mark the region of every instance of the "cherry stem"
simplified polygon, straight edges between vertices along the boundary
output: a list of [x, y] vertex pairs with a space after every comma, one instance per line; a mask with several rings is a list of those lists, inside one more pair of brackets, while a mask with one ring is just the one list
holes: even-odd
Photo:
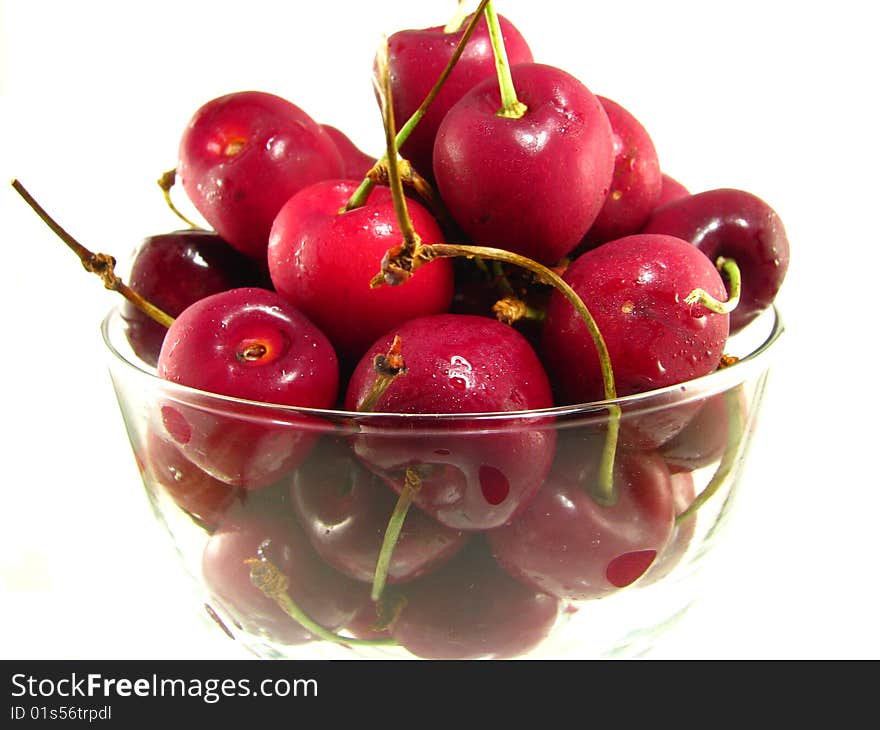
[[394, 380], [407, 373], [401, 350], [401, 338], [396, 334], [387, 354], [379, 354], [372, 360], [376, 377], [370, 389], [359, 402], [356, 409], [359, 412], [373, 412], [379, 400]]
[[740, 395], [741, 386], [729, 390], [724, 393], [728, 422], [728, 435], [725, 451], [717, 468], [711, 479], [705, 488], [682, 513], [676, 516], [675, 520], [676, 526], [693, 516], [720, 488], [727, 480], [730, 474], [741, 457], [741, 447], [744, 441], [745, 421]]
[[[417, 268], [434, 259], [458, 257], [487, 259], [515, 265], [530, 271], [543, 281], [551, 285], [566, 298], [586, 325], [597, 351], [603, 383], [605, 401], [613, 401], [617, 397], [610, 355], [603, 337], [591, 313], [580, 297], [564, 279], [551, 269], [531, 259], [507, 250], [490, 247], [460, 244], [437, 243], [433, 244], [419, 244], [410, 251], [403, 246], [391, 247], [383, 259], [382, 269], [371, 282], [372, 287], [403, 284]], [[607, 434], [599, 470], [599, 478], [593, 494], [594, 498], [602, 504], [613, 504], [616, 499], [613, 486], [613, 468], [619, 434], [621, 411], [620, 407], [612, 402], [604, 405], [610, 415]]]
[[498, 320], [508, 325], [512, 325], [523, 319], [540, 322], [544, 320], [545, 316], [545, 312], [530, 306], [525, 301], [514, 296], [507, 296], [497, 301], [493, 306], [492, 310]]
[[502, 106], [496, 115], [504, 118], [519, 119], [526, 113], [528, 107], [518, 100], [512, 78], [508, 59], [499, 20], [492, 3], [490, 1], [485, 8], [485, 12], [499, 83]]
[[[398, 148], [403, 145], [436, 98], [445, 82], [455, 67], [474, 31], [489, 0], [481, 0], [480, 4], [470, 20], [449, 61], [441, 74], [419, 107], [410, 117], [398, 132], [395, 139]], [[347, 204], [341, 209], [340, 213], [350, 211], [363, 205], [376, 184], [368, 175], [351, 197]], [[379, 161], [387, 161], [386, 157]]]
[[250, 579], [254, 586], [272, 600], [286, 613], [314, 636], [327, 641], [344, 645], [357, 646], [369, 646], [396, 645], [395, 640], [387, 639], [366, 640], [342, 636], [327, 629], [315, 621], [302, 610], [291, 597], [288, 591], [289, 583], [288, 579], [275, 564], [263, 556], [257, 558], [248, 558], [244, 562], [250, 568]]
[[176, 216], [193, 229], [201, 230], [203, 229], [184, 215], [176, 206], [172, 200], [169, 192], [176, 182], [176, 168], [165, 172], [161, 176], [157, 181], [157, 183], [162, 191], [167, 205]]
[[167, 328], [174, 322], [174, 318], [153, 305], [123, 282], [115, 273], [116, 258], [108, 254], [94, 253], [78, 242], [47, 213], [17, 179], [13, 179], [11, 184], [16, 191], [34, 211], [49, 227], [79, 258], [86, 271], [98, 275], [103, 281], [105, 288], [119, 293], [146, 315]]
[[379, 602], [387, 581], [388, 572], [393, 552], [398, 542], [406, 516], [414, 498], [421, 486], [421, 479], [415, 470], [411, 467], [407, 467], [403, 486], [388, 523], [378, 558], [371, 593], [371, 597], [374, 602]]
[[[420, 198], [432, 214], [445, 230], [452, 230], [456, 225], [451, 215], [442, 200], [428, 181], [415, 170], [407, 159], [398, 158], [398, 168], [403, 184], [411, 187]], [[382, 157], [367, 173], [368, 177], [376, 184], [389, 184], [389, 167], [386, 157]]]
[[459, 31], [468, 14], [466, 8], [467, 0], [459, 0], [457, 9], [455, 14], [446, 25], [442, 31], [446, 34], [453, 34]]
[[698, 288], [692, 291], [685, 299], [685, 303], [691, 305], [699, 304], [711, 311], [720, 314], [729, 314], [738, 306], [741, 295], [741, 273], [739, 267], [733, 259], [720, 257], [716, 261], [716, 267], [730, 281], [728, 300], [724, 302], [719, 301], [703, 289]]

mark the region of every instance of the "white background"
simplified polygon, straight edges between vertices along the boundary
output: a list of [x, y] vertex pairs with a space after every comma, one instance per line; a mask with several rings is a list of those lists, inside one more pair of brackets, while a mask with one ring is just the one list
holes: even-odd
[[[370, 59], [384, 32], [444, 23], [454, 8], [453, 0], [349, 2], [98, 2], [94, 0], [1, 0], [2, 48], [0, 126], [0, 243], [2, 250], [2, 457], [0, 477], [0, 658], [244, 658], [240, 648], [203, 620], [163, 533], [151, 518], [107, 375], [97, 324], [114, 300], [16, 196], [6, 181], [18, 176], [73, 234], [94, 249], [125, 259], [143, 236], [177, 227], [154, 182], [161, 172], [175, 165], [178, 136], [197, 106], [223, 93], [252, 87], [286, 96], [321, 121], [341, 127], [366, 151], [381, 152], [381, 123], [370, 85]], [[788, 326], [734, 518], [700, 602], [654, 652], [660, 658], [878, 658], [877, 543], [880, 482], [878, 473], [873, 300], [878, 244], [878, 57], [867, 2], [852, 0], [792, 3], [744, 0], [728, 5], [691, 0], [615, 2], [497, 0], [496, 8], [519, 26], [538, 60], [570, 70], [595, 92], [615, 99], [640, 118], [653, 136], [664, 169], [696, 191], [718, 187], [745, 188], [769, 201], [784, 219], [792, 244], [792, 267], [779, 301]]]

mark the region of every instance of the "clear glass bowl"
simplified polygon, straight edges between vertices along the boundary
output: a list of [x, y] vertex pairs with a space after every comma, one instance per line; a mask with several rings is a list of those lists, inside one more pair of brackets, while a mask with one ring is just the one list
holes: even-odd
[[[119, 311], [113, 309], [102, 324], [112, 380], [147, 494], [208, 610], [222, 628], [260, 658], [594, 658], [640, 655], [700, 594], [699, 576], [729, 514], [758, 414], [773, 352], [784, 329], [777, 311], [769, 311], [729, 341], [726, 353], [737, 360], [712, 374], [687, 383], [614, 401], [528, 412], [456, 415], [367, 414], [282, 407], [208, 394], [164, 381], [132, 352]], [[602, 496], [597, 474], [611, 413], [610, 405], [620, 406], [621, 419], [612, 492]], [[383, 582], [373, 585], [380, 550], [401, 491], [413, 497], [396, 542], [389, 538]]]

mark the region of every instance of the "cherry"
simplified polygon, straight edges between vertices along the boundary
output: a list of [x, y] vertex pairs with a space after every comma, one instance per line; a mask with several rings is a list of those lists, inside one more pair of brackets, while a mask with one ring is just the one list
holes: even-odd
[[433, 659], [512, 658], [525, 654], [545, 639], [556, 622], [560, 605], [552, 596], [516, 581], [499, 568], [481, 540], [473, 540], [458, 556], [434, 573], [406, 587], [404, 594], [406, 601], [391, 629], [392, 636], [404, 647], [418, 657]]
[[643, 229], [643, 233], [655, 233], [672, 235], [689, 241], [713, 261], [720, 256], [735, 260], [741, 271], [742, 289], [740, 303], [730, 315], [730, 328], [732, 333], [738, 332], [772, 304], [783, 282], [789, 263], [789, 244], [783, 224], [778, 214], [763, 200], [748, 192], [734, 189], [718, 189], [703, 192], [673, 201], [656, 210]]
[[591, 497], [603, 440], [580, 428], [575, 435], [560, 440], [560, 455], [551, 474], [526, 512], [488, 535], [492, 552], [504, 568], [517, 579], [561, 598], [583, 600], [603, 597], [635, 582], [648, 568], [670, 539], [674, 518], [669, 469], [656, 453], [620, 450], [615, 461], [614, 478], [615, 504], [604, 506]]
[[[639, 582], [640, 587], [656, 583], [667, 576], [680, 564], [690, 545], [696, 532], [696, 516], [692, 515], [680, 522], [676, 522], [672, 535], [666, 547], [657, 557], [644, 576]], [[687, 471], [673, 471], [670, 475], [671, 494], [675, 513], [679, 514], [685, 511], [695, 498], [695, 488], [693, 474]]]
[[244, 494], [240, 488], [231, 486], [214, 478], [195, 465], [185, 457], [171, 440], [150, 429], [147, 436], [143, 462], [146, 475], [164, 490], [179, 507], [208, 529], [216, 527], [228, 512], [243, 502]]
[[[346, 212], [340, 212], [358, 186], [358, 182], [337, 180], [313, 184], [292, 197], [280, 211], [272, 227], [268, 251], [268, 267], [277, 292], [311, 318], [325, 333], [343, 360], [355, 362], [376, 339], [409, 318], [448, 311], [452, 300], [454, 279], [452, 263], [447, 260], [438, 260], [423, 267], [405, 286], [373, 288], [370, 282], [379, 270], [385, 253], [400, 242], [401, 234], [390, 191], [385, 187], [375, 187], [365, 205]], [[425, 243], [442, 242], [443, 236], [434, 218], [416, 201], [408, 201], [408, 207], [416, 232]]]
[[[357, 580], [372, 584], [385, 532], [396, 501], [394, 494], [380, 478], [365, 468], [355, 457], [347, 443], [324, 437], [295, 473], [290, 487], [293, 507], [313, 546], [322, 558], [339, 571]], [[389, 584], [409, 581], [430, 571], [453, 556], [467, 540], [464, 533], [444, 526], [417, 510], [412, 510], [407, 516], [399, 539], [394, 548], [387, 576]]]
[[639, 232], [656, 206], [662, 190], [662, 176], [656, 149], [648, 133], [639, 121], [625, 108], [613, 100], [599, 96], [599, 100], [608, 117], [613, 134], [615, 156], [613, 177], [610, 190], [600, 211], [584, 241], [585, 247], [591, 248], [602, 243]]
[[[727, 444], [729, 428], [728, 408], [724, 394], [720, 393], [705, 400], [697, 402], [698, 408], [697, 412], [684, 429], [673, 438], [662, 445], [660, 451], [672, 471], [686, 471], [698, 469], [709, 465], [719, 460], [723, 454]], [[745, 407], [744, 398], [740, 397], [741, 407]]]
[[661, 176], [662, 182], [660, 195], [655, 205], [655, 210], [665, 204], [682, 198], [688, 197], [691, 193], [685, 186], [676, 179], [665, 173]]
[[[143, 240], [133, 255], [129, 283], [139, 294], [172, 317], [176, 317], [189, 305], [209, 295], [230, 289], [251, 286], [260, 286], [269, 278], [255, 262], [234, 249], [213, 232], [191, 229], [151, 236]], [[126, 335], [137, 355], [148, 364], [155, 366], [167, 329], [127, 301], [122, 304], [121, 314], [127, 325]]]
[[420, 485], [413, 501], [443, 524], [459, 530], [485, 530], [504, 524], [526, 505], [544, 480], [554, 456], [555, 434], [548, 419], [526, 419], [513, 415], [484, 422], [465, 417], [452, 419], [424, 414], [470, 414], [547, 408], [553, 406], [549, 383], [537, 355], [521, 334], [493, 319], [471, 315], [445, 314], [412, 319], [377, 341], [366, 353], [353, 372], [345, 398], [346, 407], [353, 411], [369, 395], [376, 378], [373, 357], [388, 352], [394, 336], [399, 335], [406, 373], [394, 380], [370, 409], [380, 413], [413, 414], [405, 422], [373, 416], [362, 424], [354, 440], [354, 450], [368, 467], [385, 478], [398, 491], [402, 491], [407, 472], [416, 473]]
[[377, 160], [360, 150], [345, 133], [333, 126], [326, 124], [320, 124], [321, 128], [331, 139], [335, 145], [343, 162], [341, 178], [362, 180], [374, 165]]
[[[728, 335], [728, 315], [709, 311], [701, 304], [689, 304], [684, 300], [696, 289], [702, 289], [721, 301], [727, 296], [720, 274], [703, 253], [685, 241], [671, 236], [639, 234], [609, 242], [587, 252], [575, 260], [566, 272], [565, 279], [581, 297], [592, 313], [607, 345], [613, 367], [618, 396], [623, 396], [685, 382], [713, 371], [718, 367]], [[578, 316], [568, 302], [554, 291], [547, 309], [541, 351], [563, 399], [568, 403], [589, 402], [601, 399], [604, 393], [595, 347]]]
[[252, 582], [249, 561], [266, 559], [272, 562], [288, 580], [287, 594], [312, 619], [329, 630], [345, 625], [360, 609], [366, 599], [363, 586], [332, 570], [319, 559], [292, 515], [266, 510], [250, 510], [229, 519], [212, 534], [203, 551], [202, 572], [206, 586], [212, 598], [247, 632], [283, 644], [299, 644], [314, 640], [314, 636]]
[[338, 385], [338, 365], [336, 355], [326, 338], [306, 317], [274, 292], [257, 288], [240, 288], [212, 295], [192, 304], [174, 321], [165, 338], [157, 366], [160, 378], [199, 390], [192, 392], [169, 391], [161, 401], [161, 420], [166, 431], [190, 460], [223, 482], [253, 488], [268, 485], [296, 466], [310, 449], [319, 431], [317, 424], [304, 415], [279, 415], [277, 411], [261, 404], [229, 401], [219, 408], [215, 394], [264, 403], [309, 408], [328, 408], [335, 404]]
[[257, 91], [242, 91], [211, 100], [198, 109], [188, 124], [180, 141], [177, 173], [186, 192], [196, 208], [221, 237], [237, 249], [260, 261], [264, 256], [271, 224], [280, 207], [299, 189], [319, 180], [340, 177], [343, 167], [342, 159], [334, 143], [320, 125], [293, 103], [274, 95]]
[[[397, 117], [401, 122], [407, 119], [418, 109], [451, 58], [464, 33], [466, 22], [454, 30], [448, 30], [441, 26], [419, 29], [400, 30], [388, 38], [388, 58], [393, 98]], [[401, 148], [401, 154], [424, 176], [430, 177], [433, 173], [433, 147], [438, 128], [449, 109], [468, 91], [482, 80], [495, 78], [495, 64], [486, 18], [481, 17], [454, 68], [431, 105]], [[512, 23], [499, 15], [503, 40], [511, 63], [532, 62], [532, 55], [527, 43]]]
[[542, 263], [553, 264], [573, 250], [596, 219], [610, 188], [615, 161], [611, 126], [599, 100], [579, 81], [559, 68], [526, 62], [510, 69], [518, 100], [529, 108], [518, 118], [498, 115], [503, 101], [497, 80], [489, 79], [472, 88], [446, 115], [438, 131], [434, 151], [434, 171], [438, 189], [453, 218], [473, 241], [505, 248]]

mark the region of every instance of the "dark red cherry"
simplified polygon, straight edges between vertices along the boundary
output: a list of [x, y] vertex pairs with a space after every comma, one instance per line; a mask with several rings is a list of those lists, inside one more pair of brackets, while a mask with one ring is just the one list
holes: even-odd
[[[701, 288], [720, 301], [728, 297], [717, 267], [700, 251], [680, 238], [658, 235], [635, 235], [604, 244], [578, 257], [566, 271], [565, 278], [589, 308], [607, 345], [619, 397], [682, 383], [717, 369], [728, 335], [728, 315], [711, 312], [700, 304], [688, 304], [685, 300], [694, 289]], [[569, 303], [555, 291], [548, 306], [542, 341], [543, 357], [565, 403], [587, 402], [603, 399], [604, 393], [596, 350], [584, 324]]]
[[732, 333], [738, 332], [772, 304], [783, 282], [789, 263], [789, 244], [783, 224], [778, 214], [764, 201], [751, 193], [734, 189], [719, 189], [703, 192], [673, 201], [656, 210], [642, 232], [673, 235], [691, 242], [713, 262], [720, 256], [735, 260], [741, 272], [742, 286], [740, 303], [730, 315], [730, 328]]
[[[654, 562], [639, 583], [640, 587], [655, 583], [668, 575], [680, 564], [692, 542], [696, 531], [697, 515], [692, 515], [681, 522], [676, 524], [668, 544], [659, 554]], [[695, 499], [695, 485], [692, 473], [687, 471], [670, 473], [671, 492], [674, 510], [676, 515], [683, 513]]]
[[691, 193], [684, 185], [674, 178], [663, 172], [662, 181], [661, 192], [655, 206], [655, 210], [665, 204], [689, 196]]
[[[209, 295], [234, 288], [261, 285], [269, 279], [262, 269], [251, 259], [238, 252], [213, 232], [195, 229], [189, 229], [151, 236], [143, 241], [133, 255], [128, 285], [145, 299], [172, 317], [176, 317], [189, 305]], [[122, 304], [122, 315], [127, 324], [126, 334], [133, 348], [140, 358], [152, 366], [156, 365], [166, 329], [126, 301]]]
[[[447, 65], [467, 26], [470, 17], [456, 31], [447, 33], [442, 26], [402, 30], [391, 35], [388, 40], [388, 62], [395, 113], [399, 127], [417, 110]], [[401, 148], [401, 154], [424, 176], [430, 178], [433, 174], [432, 162], [434, 141], [440, 124], [448, 111], [467, 91], [483, 80], [496, 78], [496, 68], [486, 20], [484, 16], [478, 23], [462, 55], [425, 114]], [[510, 64], [532, 61], [532, 54], [526, 42], [511, 22], [499, 15], [500, 26]]]
[[582, 432], [560, 441], [560, 456], [550, 476], [526, 512], [489, 535], [491, 550], [502, 566], [513, 576], [529, 585], [565, 599], [583, 600], [603, 597], [631, 584], [644, 574], [671, 538], [674, 518], [669, 470], [658, 455], [645, 452], [618, 451], [614, 471], [615, 505], [603, 506], [590, 496], [604, 439]]
[[[399, 491], [410, 468], [422, 483], [414, 502], [445, 525], [458, 530], [486, 530], [504, 524], [526, 505], [544, 480], [553, 459], [555, 436], [550, 419], [528, 419], [514, 415], [483, 422], [465, 418], [412, 417], [403, 422], [375, 416], [364, 422], [354, 438], [354, 450], [366, 464]], [[378, 413], [419, 414], [467, 414], [549, 408], [553, 405], [548, 380], [538, 357], [523, 336], [512, 328], [488, 317], [449, 314], [423, 317], [406, 322], [370, 347], [352, 374], [346, 396], [346, 408], [356, 409], [376, 381], [373, 358], [388, 351], [395, 334], [399, 336], [407, 373], [394, 380], [372, 409]]]
[[727, 397], [734, 397], [743, 417], [746, 406], [743, 391], [739, 390], [737, 394], [729, 396], [723, 393], [718, 394], [697, 403], [699, 409], [684, 429], [673, 438], [662, 445], [660, 451], [672, 471], [686, 471], [698, 469], [709, 465], [719, 460], [726, 449], [731, 418]]
[[610, 189], [598, 216], [588, 232], [584, 242], [585, 247], [591, 248], [608, 241], [639, 232], [656, 206], [662, 189], [662, 177], [657, 153], [652, 140], [645, 128], [629, 111], [615, 101], [600, 96], [599, 99], [608, 117], [612, 129], [615, 155], [613, 176]]
[[518, 99], [529, 109], [518, 119], [497, 116], [502, 104], [498, 80], [492, 78], [477, 85], [449, 110], [438, 131], [434, 151], [434, 172], [439, 192], [456, 222], [474, 242], [508, 249], [545, 264], [554, 264], [573, 250], [593, 224], [610, 189], [614, 165], [614, 146], [611, 126], [599, 100], [582, 83], [569, 74], [551, 66], [527, 63], [510, 68]]
[[[317, 324], [333, 344], [342, 359], [355, 362], [376, 339], [409, 318], [448, 311], [453, 295], [453, 267], [450, 259], [439, 259], [422, 267], [402, 286], [371, 287], [370, 282], [381, 269], [382, 260], [389, 248], [399, 245], [403, 239], [396, 217], [389, 187], [375, 187], [365, 205], [343, 213], [339, 212], [358, 187], [360, 181], [326, 181], [308, 187], [291, 198], [280, 211], [272, 227], [268, 252], [269, 271], [276, 290]], [[416, 232], [425, 244], [443, 242], [443, 236], [435, 220], [419, 203], [410, 200], [408, 208]]]
[[365, 178], [369, 170], [373, 167], [377, 160], [360, 150], [345, 133], [333, 126], [326, 124], [320, 124], [323, 131], [331, 138], [340, 154], [343, 164], [341, 178], [360, 180]]
[[248, 633], [284, 644], [300, 644], [313, 640], [314, 636], [251, 582], [251, 566], [245, 561], [266, 559], [272, 562], [288, 580], [288, 593], [295, 603], [313, 620], [330, 630], [344, 626], [360, 609], [366, 599], [364, 587], [334, 571], [323, 563], [315, 553], [295, 519], [289, 514], [262, 510], [247, 512], [228, 520], [211, 535], [204, 549], [202, 560], [202, 573], [213, 604], [217, 605]]
[[474, 540], [461, 553], [434, 573], [405, 587], [406, 602], [391, 629], [392, 636], [405, 648], [418, 657], [433, 659], [511, 658], [521, 656], [536, 647], [548, 636], [557, 619], [560, 604], [555, 598], [542, 591], [525, 585], [513, 579], [498, 566], [481, 540]]
[[242, 504], [245, 495], [242, 490], [215, 479], [187, 459], [172, 441], [151, 429], [148, 433], [144, 455], [142, 459], [146, 476], [172, 499], [176, 505], [193, 517], [197, 522], [211, 530], [224, 519], [225, 515]]
[[177, 443], [187, 458], [221, 481], [250, 488], [268, 485], [296, 466], [310, 449], [319, 431], [317, 422], [305, 416], [279, 413], [259, 404], [230, 401], [218, 403], [214, 394], [281, 405], [323, 409], [334, 405], [338, 386], [338, 364], [334, 351], [324, 335], [304, 315], [272, 291], [246, 287], [209, 296], [188, 307], [168, 330], [159, 358], [158, 373], [163, 379], [199, 390], [169, 393], [162, 401], [159, 414], [166, 433]]
[[[321, 440], [305, 462], [296, 470], [290, 487], [293, 507], [314, 548], [323, 559], [339, 571], [357, 580], [372, 583], [375, 574], [378, 558], [390, 517], [395, 507], [396, 496], [383, 480], [368, 470], [353, 454], [348, 443], [327, 438]], [[450, 558], [460, 549], [467, 539], [464, 533], [445, 527], [419, 510], [413, 509], [408, 512], [399, 538], [394, 548], [387, 576], [388, 584], [409, 581], [429, 572]]]
[[343, 168], [342, 159], [334, 143], [318, 123], [296, 105], [275, 95], [256, 91], [242, 91], [216, 98], [199, 108], [186, 127], [180, 142], [177, 172], [184, 189], [196, 208], [219, 235], [240, 251], [258, 260], [263, 260], [272, 222], [279, 209], [296, 191], [316, 181], [340, 176]]

